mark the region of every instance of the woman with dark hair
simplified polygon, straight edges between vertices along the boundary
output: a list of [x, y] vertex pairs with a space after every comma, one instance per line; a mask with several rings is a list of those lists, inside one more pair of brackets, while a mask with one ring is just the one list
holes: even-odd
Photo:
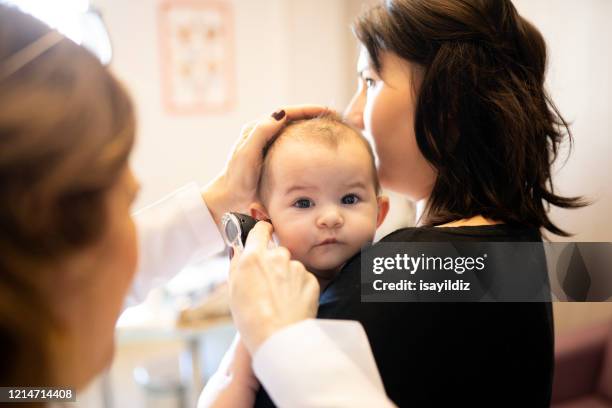
[[[563, 236], [569, 235], [551, 221], [546, 211], [550, 205], [571, 209], [585, 205], [580, 199], [562, 197], [553, 192], [551, 167], [565, 133], [570, 137], [569, 128], [544, 90], [546, 50], [541, 33], [518, 13], [509, 0], [388, 0], [361, 15], [353, 29], [362, 46], [358, 65], [359, 87], [347, 111], [347, 119], [373, 137], [379, 161], [378, 170], [382, 185], [403, 194], [417, 204], [417, 227], [398, 230], [383, 238], [381, 242], [541, 242], [543, 230]], [[360, 259], [353, 259], [321, 296], [318, 318], [358, 319], [366, 330], [387, 394], [399, 406], [549, 406], [553, 373], [553, 324], [551, 303], [361, 303]], [[272, 405], [264, 391], [260, 391], [256, 406]]]

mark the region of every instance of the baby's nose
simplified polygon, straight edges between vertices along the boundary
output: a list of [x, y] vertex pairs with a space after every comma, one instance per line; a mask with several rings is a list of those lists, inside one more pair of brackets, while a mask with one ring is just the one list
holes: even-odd
[[323, 228], [338, 228], [342, 226], [344, 221], [341, 213], [338, 208], [334, 207], [324, 209], [318, 218], [317, 221], [318, 226]]

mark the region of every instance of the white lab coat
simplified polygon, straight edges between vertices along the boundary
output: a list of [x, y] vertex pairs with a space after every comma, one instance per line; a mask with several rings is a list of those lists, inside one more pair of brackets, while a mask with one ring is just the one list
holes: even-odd
[[[265, 387], [274, 402], [280, 407], [390, 407], [394, 406], [387, 397], [363, 328], [358, 322], [349, 321], [309, 319], [286, 328], [276, 333], [263, 343], [253, 357], [253, 369], [258, 379]], [[137, 212], [135, 218], [139, 236], [140, 261], [131, 296], [132, 301], [142, 300], [150, 289], [168, 280], [192, 261], [223, 251], [224, 242], [203, 200], [197, 184], [193, 183], [180, 189], [161, 200]], [[202, 394], [199, 406], [214, 398], [216, 388], [224, 383], [224, 373], [219, 371], [208, 382]]]

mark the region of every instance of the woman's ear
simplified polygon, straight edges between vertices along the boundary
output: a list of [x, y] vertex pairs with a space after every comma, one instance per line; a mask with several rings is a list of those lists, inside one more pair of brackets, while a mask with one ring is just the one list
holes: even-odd
[[377, 204], [378, 208], [377, 219], [377, 229], [383, 223], [388, 213], [390, 207], [389, 200], [388, 196], [380, 195], [382, 196], [377, 197]]
[[259, 202], [254, 202], [249, 206], [249, 210], [250, 216], [256, 219], [257, 220], [269, 220], [270, 216], [269, 218], [267, 211], [263, 205]]

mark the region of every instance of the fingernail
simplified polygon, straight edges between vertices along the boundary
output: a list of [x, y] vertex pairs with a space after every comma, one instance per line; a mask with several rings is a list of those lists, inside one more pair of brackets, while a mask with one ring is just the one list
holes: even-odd
[[285, 117], [285, 113], [286, 114], [284, 110], [274, 112], [271, 116], [276, 120], [279, 121]]
[[234, 255], [234, 251], [233, 247], [230, 247], [229, 250], [229, 256], [230, 260], [232, 259]]

